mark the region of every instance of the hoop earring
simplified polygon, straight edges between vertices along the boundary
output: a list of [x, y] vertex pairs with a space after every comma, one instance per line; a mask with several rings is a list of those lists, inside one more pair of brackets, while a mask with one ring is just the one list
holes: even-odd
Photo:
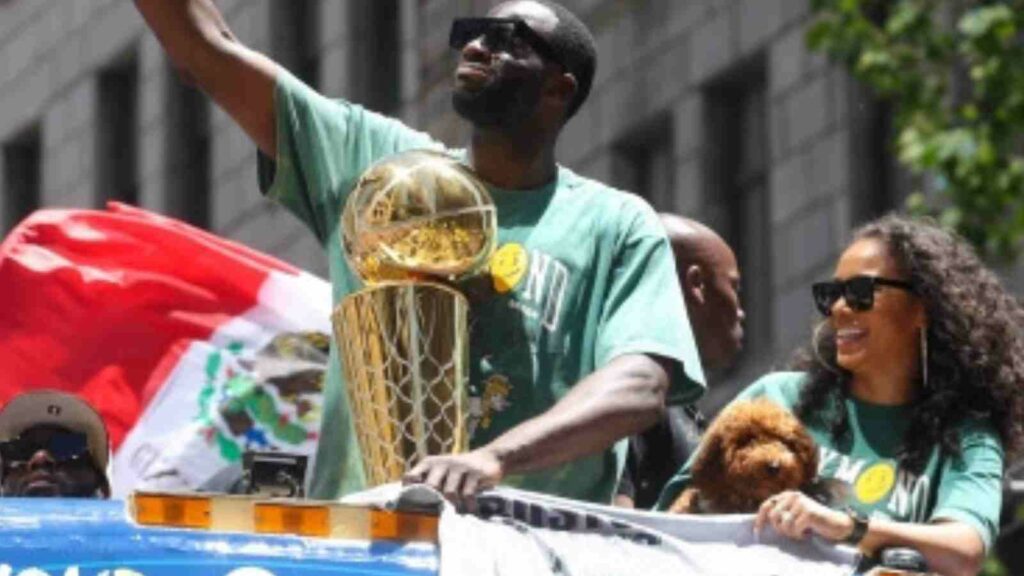
[[927, 328], [923, 326], [920, 331], [920, 348], [921, 364], [922, 388], [926, 390], [929, 389], [928, 372], [928, 347]]
[[824, 368], [836, 375], [841, 375], [840, 370], [827, 362], [819, 350], [820, 333], [827, 323], [824, 321], [819, 323], [818, 323], [813, 332], [811, 346], [814, 357]]

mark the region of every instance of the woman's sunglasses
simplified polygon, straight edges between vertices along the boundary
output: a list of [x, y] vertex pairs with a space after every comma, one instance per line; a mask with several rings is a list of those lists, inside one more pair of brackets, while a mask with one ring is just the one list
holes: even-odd
[[524, 42], [542, 57], [565, 68], [552, 46], [539, 34], [521, 19], [515, 18], [474, 17], [476, 18], [458, 18], [453, 21], [450, 32], [449, 41], [450, 48], [461, 50], [468, 44], [478, 38], [483, 37], [485, 46], [490, 50], [496, 52], [512, 52], [518, 40]]
[[872, 276], [856, 276], [843, 280], [836, 280], [812, 284], [812, 293], [815, 305], [819, 312], [825, 316], [830, 316], [833, 307], [841, 296], [850, 308], [856, 311], [867, 311], [873, 307], [875, 292], [879, 286], [888, 286], [914, 292], [914, 288], [909, 282]]

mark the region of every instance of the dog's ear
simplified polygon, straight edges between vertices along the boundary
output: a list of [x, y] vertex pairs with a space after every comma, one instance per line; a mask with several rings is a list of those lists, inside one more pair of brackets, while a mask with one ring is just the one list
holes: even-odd
[[714, 427], [705, 434], [697, 448], [697, 453], [691, 468], [691, 475], [694, 485], [699, 487], [703, 484], [714, 483], [722, 476], [724, 468], [722, 460], [723, 440], [721, 435]]
[[807, 431], [800, 425], [794, 429], [790, 436], [785, 441], [790, 447], [798, 458], [803, 468], [804, 477], [809, 481], [817, 477], [818, 471], [819, 454], [817, 444]]

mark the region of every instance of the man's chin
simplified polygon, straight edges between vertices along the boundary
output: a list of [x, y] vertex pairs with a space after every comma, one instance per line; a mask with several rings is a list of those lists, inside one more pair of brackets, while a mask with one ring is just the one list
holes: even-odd
[[457, 78], [454, 83], [453, 87], [453, 91], [458, 94], [462, 94], [471, 97], [486, 91], [492, 85], [488, 80], [479, 79], [465, 79]]
[[49, 482], [33, 482], [22, 489], [18, 496], [29, 497], [53, 497], [60, 496], [60, 488], [58, 484]]
[[513, 129], [521, 125], [528, 117], [527, 108], [508, 96], [503, 95], [494, 87], [474, 92], [456, 89], [452, 94], [452, 105], [458, 115], [478, 128], [496, 130]]
[[452, 105], [457, 114], [467, 121], [478, 127], [495, 127], [501, 124], [500, 118], [486, 101], [486, 97], [481, 91], [457, 90], [452, 94]]

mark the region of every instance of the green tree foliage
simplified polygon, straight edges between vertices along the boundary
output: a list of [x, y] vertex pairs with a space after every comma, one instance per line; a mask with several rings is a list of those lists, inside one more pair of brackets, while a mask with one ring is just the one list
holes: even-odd
[[987, 257], [1005, 262], [1018, 256], [1024, 242], [1024, 0], [810, 0], [816, 18], [808, 32], [808, 45], [847, 65], [856, 77], [894, 105], [895, 150], [901, 163], [928, 182], [925, 190], [913, 193], [907, 207], [918, 213], [931, 213], [976, 245]]

